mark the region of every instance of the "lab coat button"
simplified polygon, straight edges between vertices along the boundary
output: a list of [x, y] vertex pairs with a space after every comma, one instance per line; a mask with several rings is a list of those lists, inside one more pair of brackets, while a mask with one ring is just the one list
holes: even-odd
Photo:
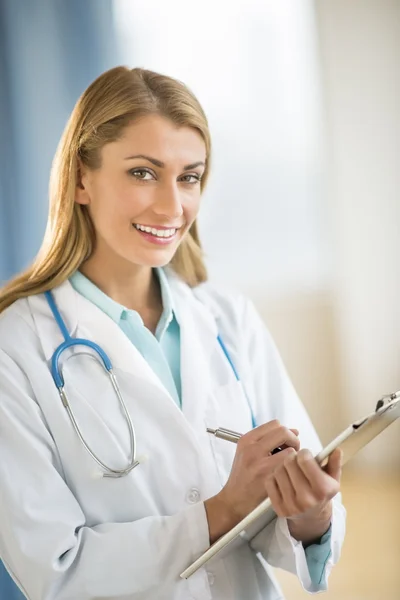
[[193, 504], [199, 502], [200, 498], [200, 493], [198, 489], [194, 488], [192, 488], [187, 494], [186, 499], [188, 503]]
[[215, 578], [214, 574], [210, 572], [207, 572], [207, 576], [209, 585], [212, 586], [214, 584]]

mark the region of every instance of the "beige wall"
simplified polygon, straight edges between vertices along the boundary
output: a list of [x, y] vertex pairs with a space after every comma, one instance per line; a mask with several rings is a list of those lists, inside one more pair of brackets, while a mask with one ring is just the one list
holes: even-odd
[[[364, 413], [378, 396], [400, 388], [400, 93], [400, 2], [396, 0], [315, 0], [320, 41], [322, 83], [324, 91], [327, 121], [329, 192], [335, 260], [334, 311], [339, 351], [343, 407], [349, 419]], [[396, 425], [363, 454], [370, 466], [382, 467], [385, 463], [400, 466], [400, 427]]]
[[338, 362], [335, 346], [332, 301], [330, 295], [322, 293], [306, 294], [297, 294], [277, 299], [264, 301], [259, 298], [252, 298], [265, 321], [277, 344], [291, 378], [300, 397], [308, 410], [323, 443], [330, 441], [346, 424], [342, 414]]
[[[275, 338], [291, 376], [324, 442], [334, 435], [349, 421], [369, 412], [380, 395], [400, 389], [400, 0], [315, 0], [317, 30], [319, 35], [320, 69], [325, 111], [326, 155], [326, 195], [329, 205], [334, 264], [334, 275], [331, 293], [295, 294], [277, 299], [253, 297]], [[400, 468], [400, 424], [396, 424], [362, 453], [357, 465], [373, 469]]]

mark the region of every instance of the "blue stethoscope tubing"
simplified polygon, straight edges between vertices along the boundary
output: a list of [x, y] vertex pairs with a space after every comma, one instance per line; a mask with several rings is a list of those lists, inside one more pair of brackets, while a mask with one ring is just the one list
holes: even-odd
[[[117, 381], [113, 371], [112, 364], [108, 356], [100, 346], [90, 340], [79, 338], [72, 338], [70, 335], [58, 309], [53, 295], [51, 291], [46, 291], [44, 294], [54, 317], [63, 336], [64, 340], [56, 349], [51, 359], [51, 371], [54, 382], [58, 390], [62, 403], [66, 410], [77, 434], [82, 444], [93, 459], [102, 469], [102, 477], [118, 478], [129, 474], [139, 463], [136, 459], [136, 436], [131, 417], [124, 401]], [[113, 469], [108, 466], [102, 461], [97, 456], [87, 443], [78, 424], [64, 389], [65, 385], [64, 379], [59, 363], [62, 352], [74, 346], [85, 346], [93, 350], [100, 358], [108, 374], [114, 390], [125, 415], [129, 431], [131, 451], [131, 459], [129, 465], [124, 469]], [[240, 382], [239, 375], [228, 351], [220, 335], [218, 335], [217, 340], [234, 374], [237, 381]], [[248, 398], [246, 392], [244, 392], [250, 409], [252, 422], [252, 428], [256, 427], [254, 415]]]
[[[139, 463], [136, 459], [136, 437], [134, 427], [128, 410], [124, 401], [109, 358], [102, 348], [89, 340], [71, 337], [56, 305], [53, 295], [49, 290], [44, 293], [46, 298], [55, 319], [64, 337], [64, 341], [56, 349], [51, 359], [51, 370], [52, 376], [59, 393], [62, 402], [70, 418], [76, 432], [82, 444], [90, 455], [103, 470], [103, 477], [119, 478], [129, 474]], [[105, 368], [108, 374], [114, 390], [125, 415], [129, 431], [130, 441], [131, 460], [128, 466], [124, 469], [114, 469], [106, 465], [94, 452], [87, 443], [78, 424], [64, 389], [65, 383], [59, 364], [61, 355], [64, 351], [73, 346], [85, 346], [91, 348], [100, 357]]]
[[[239, 375], [230, 355], [219, 333], [217, 337], [218, 342], [228, 362], [229, 363], [237, 381], [239, 382], [241, 381]], [[245, 395], [247, 401], [251, 416], [252, 424], [252, 429], [256, 428], [256, 422], [253, 410], [250, 401], [246, 392], [243, 385], [243, 391]]]

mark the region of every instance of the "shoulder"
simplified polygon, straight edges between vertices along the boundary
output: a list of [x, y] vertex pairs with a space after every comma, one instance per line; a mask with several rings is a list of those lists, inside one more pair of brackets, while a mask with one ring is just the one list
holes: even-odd
[[165, 272], [171, 291], [173, 298], [179, 298], [186, 303], [190, 303], [195, 299], [211, 312], [214, 318], [218, 319], [226, 317], [236, 320], [245, 307], [247, 300], [242, 294], [219, 285], [217, 285], [209, 281], [200, 284], [194, 287], [190, 287], [172, 268], [166, 268]]
[[239, 323], [243, 318], [250, 303], [250, 301], [246, 296], [235, 290], [209, 282], [206, 282], [192, 289], [194, 296], [211, 310], [215, 318], [219, 320], [227, 320]]
[[28, 298], [21, 298], [15, 302], [0, 314], [0, 350], [13, 353], [13, 350], [22, 349], [29, 339], [36, 336], [34, 320], [30, 308]]
[[268, 355], [270, 360], [275, 359], [278, 354], [276, 346], [267, 326], [251, 299], [244, 294], [234, 290], [207, 282], [195, 288], [192, 293], [210, 310], [216, 321], [219, 332], [234, 345], [238, 345], [251, 355], [255, 352], [262, 352]]
[[167, 270], [168, 279], [174, 293], [178, 294], [186, 302], [191, 302], [193, 298], [203, 306], [215, 320], [219, 331], [229, 338], [234, 338], [238, 342], [243, 343], [257, 335], [261, 335], [265, 337], [266, 331], [265, 325], [254, 306], [253, 302], [246, 295], [235, 289], [208, 281], [191, 288], [176, 274], [171, 270]]
[[259, 343], [262, 338], [263, 343], [270, 343], [270, 337], [265, 324], [259, 315], [251, 299], [244, 294], [226, 287], [207, 282], [193, 289], [193, 292], [197, 299], [204, 304], [211, 313], [216, 321], [218, 329], [225, 339], [232, 340], [232, 343], [247, 347], [255, 341]]

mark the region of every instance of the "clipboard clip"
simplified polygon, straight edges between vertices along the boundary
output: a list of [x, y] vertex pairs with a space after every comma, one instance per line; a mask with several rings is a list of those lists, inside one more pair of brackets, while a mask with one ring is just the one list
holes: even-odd
[[377, 404], [376, 405], [375, 412], [377, 412], [384, 406], [389, 404], [394, 401], [398, 399], [400, 399], [400, 391], [397, 391], [397, 392], [390, 394], [382, 396], [382, 398], [378, 400]]

